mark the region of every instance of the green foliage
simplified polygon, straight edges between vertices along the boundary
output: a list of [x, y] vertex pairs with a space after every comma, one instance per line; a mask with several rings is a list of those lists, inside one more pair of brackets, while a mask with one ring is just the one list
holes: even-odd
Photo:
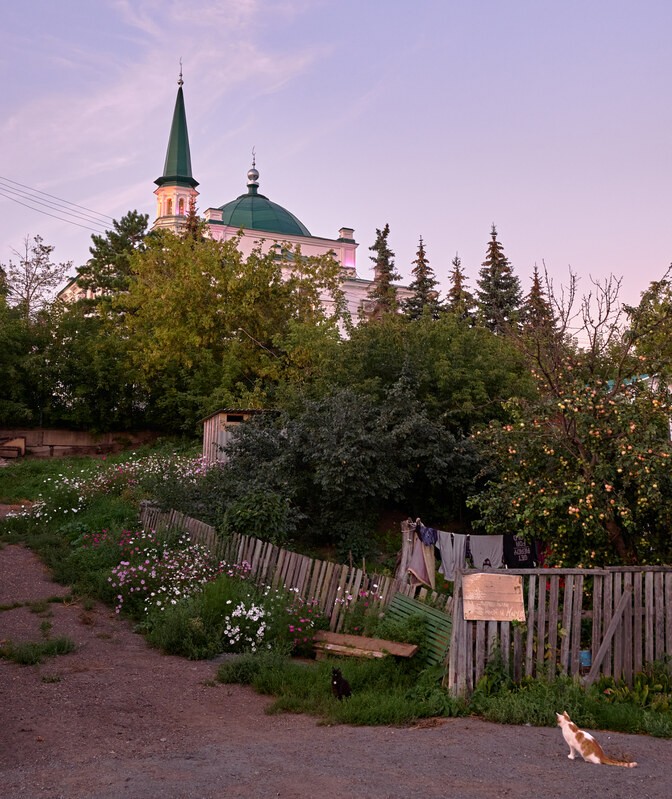
[[75, 645], [73, 641], [65, 636], [54, 639], [49, 639], [37, 642], [27, 642], [15, 644], [10, 641], [0, 646], [0, 657], [14, 662], [21, 665], [36, 665], [40, 663], [47, 657], [52, 657], [66, 654], [75, 650]]
[[392, 282], [400, 279], [394, 264], [394, 252], [389, 248], [388, 239], [390, 229], [387, 223], [383, 229], [376, 229], [376, 238], [373, 245], [369, 249], [376, 254], [369, 257], [374, 265], [374, 275], [373, 284], [368, 292], [374, 307], [368, 314], [371, 319], [378, 320], [387, 314], [395, 312], [398, 307], [397, 291]]
[[109, 304], [109, 297], [117, 292], [127, 290], [132, 275], [131, 256], [134, 251], [144, 249], [144, 240], [147, 234], [148, 215], [130, 211], [119, 220], [113, 220], [112, 229], [106, 231], [104, 235], [92, 234], [91, 258], [78, 269], [78, 281], [83, 289], [101, 294], [95, 302]]
[[488, 245], [486, 258], [479, 272], [478, 287], [477, 294], [480, 318], [486, 327], [496, 333], [502, 333], [518, 323], [522, 301], [522, 292], [519, 279], [513, 272], [511, 265], [504, 254], [502, 245], [497, 239], [497, 233], [494, 223], [491, 230], [491, 240]]
[[263, 651], [271, 649], [277, 653], [288, 653], [311, 648], [314, 630], [326, 628], [327, 621], [315, 606], [281, 590], [259, 589], [245, 577], [245, 569], [229, 567], [225, 573], [204, 585], [201, 591], [182, 601], [151, 612], [146, 623], [148, 642], [168, 653], [195, 659], [209, 658], [223, 652], [233, 653]]
[[297, 529], [297, 512], [292, 509], [289, 499], [274, 491], [265, 491], [261, 490], [248, 493], [232, 501], [224, 512], [221, 523], [221, 530], [224, 535], [235, 533], [252, 536], [279, 546], [285, 545]]
[[426, 314], [429, 318], [437, 319], [442, 309], [439, 299], [439, 294], [436, 288], [438, 281], [434, 278], [434, 273], [427, 259], [423, 241], [420, 237], [416, 259], [412, 270], [414, 278], [409, 287], [413, 293], [411, 297], [402, 303], [403, 312], [411, 319], [417, 319]]
[[668, 532], [672, 516], [672, 473], [669, 466], [672, 450], [667, 430], [672, 404], [667, 396], [644, 381], [631, 381], [614, 384], [599, 378], [592, 381], [580, 374], [575, 377], [568, 373], [560, 397], [541, 396], [535, 404], [511, 404], [513, 424], [503, 425], [492, 424], [474, 437], [484, 455], [489, 452], [493, 475], [485, 490], [473, 497], [470, 504], [481, 512], [481, 523], [489, 533], [508, 532], [543, 538], [551, 543], [553, 562], [566, 566], [626, 563], [636, 558], [640, 563], [666, 563], [672, 554]]
[[[408, 674], [392, 657], [381, 660], [364, 660], [348, 659], [347, 663], [328, 659], [308, 665], [263, 655], [240, 659], [220, 666], [217, 678], [223, 682], [241, 682], [252, 685], [258, 692], [274, 696], [274, 701], [268, 712], [311, 713], [328, 722], [362, 725], [407, 724], [423, 718], [462, 715], [466, 709], [464, 703], [452, 699], [440, 687], [441, 674], [438, 669], [427, 670], [420, 675]], [[333, 697], [331, 689], [331, 668], [338, 664], [351, 686], [353, 695], [340, 703]]]
[[466, 474], [468, 459], [453, 435], [431, 419], [407, 389], [403, 380], [386, 394], [386, 402], [380, 407], [369, 398], [345, 388], [318, 400], [307, 400], [292, 413], [260, 416], [241, 426], [228, 449], [229, 464], [206, 478], [210, 497], [210, 518], [217, 522], [226, 519], [226, 530], [235, 530], [233, 510], [239, 515], [241, 504], [247, 515], [240, 520], [245, 526], [250, 523], [251, 498], [260, 497], [258, 515], [251, 518], [264, 539], [271, 531], [275, 538], [296, 536], [297, 540], [336, 545], [341, 556], [357, 558], [370, 553], [374, 526], [383, 506], [419, 503], [432, 492], [453, 487], [461, 471]]

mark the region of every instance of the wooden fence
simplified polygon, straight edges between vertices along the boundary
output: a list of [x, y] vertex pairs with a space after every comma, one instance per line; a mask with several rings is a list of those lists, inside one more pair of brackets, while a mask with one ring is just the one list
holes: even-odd
[[231, 564], [249, 563], [251, 577], [259, 584], [290, 590], [303, 600], [314, 602], [329, 619], [330, 629], [335, 632], [342, 629], [346, 613], [360, 601], [368, 602], [369, 606], [377, 604], [382, 611], [397, 592], [427, 600], [432, 606], [450, 612], [452, 598], [422, 589], [419, 593], [405, 581], [394, 577], [366, 573], [361, 569], [342, 564], [310, 558], [249, 536], [233, 535], [225, 538], [219, 537], [213, 527], [176, 511], [163, 512], [151, 503], [142, 503], [139, 519], [145, 527], [156, 530], [179, 529], [188, 532], [192, 541], [206, 546], [218, 559]]
[[496, 652], [502, 655], [504, 665], [516, 682], [525, 676], [552, 679], [558, 675], [582, 676], [587, 685], [601, 675], [612, 676], [632, 685], [633, 676], [647, 664], [672, 654], [672, 569], [668, 567], [612, 567], [598, 570], [572, 569], [541, 569], [507, 570], [505, 574], [522, 575], [526, 622], [466, 621], [463, 616], [462, 574], [478, 573], [471, 570], [456, 574], [455, 582], [453, 623], [448, 673], [449, 690], [456, 695], [469, 694], [483, 675], [488, 662]]

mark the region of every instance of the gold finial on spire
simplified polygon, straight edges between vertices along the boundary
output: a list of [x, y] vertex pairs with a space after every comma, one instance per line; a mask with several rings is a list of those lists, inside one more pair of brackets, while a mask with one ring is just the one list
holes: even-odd
[[184, 82], [183, 80], [182, 65], [182, 59], [181, 56], [179, 60], [180, 68], [178, 83], [178, 86], [182, 86]]

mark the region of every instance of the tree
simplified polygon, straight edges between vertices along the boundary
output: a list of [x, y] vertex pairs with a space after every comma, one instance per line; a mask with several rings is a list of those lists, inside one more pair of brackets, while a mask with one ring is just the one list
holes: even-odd
[[91, 258], [78, 269], [78, 281], [82, 288], [104, 296], [127, 290], [131, 276], [131, 255], [138, 250], [142, 250], [147, 233], [148, 215], [139, 213], [135, 210], [129, 212], [118, 221], [114, 219], [112, 229], [106, 231], [104, 235], [92, 234]]
[[497, 232], [493, 223], [491, 231], [491, 240], [488, 245], [486, 256], [479, 273], [477, 296], [480, 314], [483, 324], [495, 333], [501, 333], [518, 321], [522, 298], [522, 292], [519, 279], [515, 275], [509, 262], [504, 254], [503, 247], [497, 239]]
[[[672, 553], [669, 531], [672, 520], [672, 447], [669, 434], [672, 400], [665, 382], [651, 378], [650, 363], [644, 355], [636, 356], [635, 345], [651, 327], [645, 313], [631, 313], [627, 328], [624, 323], [625, 312], [618, 302], [619, 281], [612, 279], [596, 284], [575, 313], [576, 279], [572, 275], [566, 302], [550, 297], [557, 312], [558, 330], [549, 338], [542, 327], [519, 334], [517, 340], [528, 361], [537, 384], [537, 396], [531, 400], [513, 399], [509, 404], [511, 424], [492, 424], [475, 437], [492, 466], [484, 490], [470, 499], [487, 531], [517, 533], [546, 540], [551, 548], [553, 561], [561, 566], [667, 562]], [[582, 344], [581, 348], [567, 335], [570, 325]]]
[[[552, 307], [541, 279], [536, 263], [534, 268], [531, 288], [523, 303], [521, 315], [522, 323], [525, 328], [537, 331], [545, 331], [551, 335], [555, 329], [555, 319]], [[547, 286], [549, 282], [547, 276], [545, 282]]]
[[189, 201], [189, 206], [188, 213], [185, 219], [184, 235], [194, 240], [203, 240], [206, 236], [206, 223], [198, 215], [196, 205], [195, 198], [192, 194]]
[[417, 319], [425, 313], [429, 314], [432, 318], [437, 319], [441, 311], [441, 304], [439, 300], [439, 294], [435, 287], [438, 283], [427, 259], [422, 236], [419, 241], [418, 249], [413, 269], [414, 278], [409, 287], [413, 293], [411, 297], [404, 301], [402, 305], [405, 313], [410, 319]]
[[466, 277], [458, 254], [457, 253], [452, 261], [453, 268], [450, 274], [450, 287], [447, 296], [446, 309], [461, 319], [472, 320], [475, 318], [476, 310], [476, 302], [473, 296], [466, 287]]
[[369, 296], [373, 305], [368, 315], [371, 319], [379, 319], [386, 314], [396, 312], [398, 307], [397, 294], [393, 281], [400, 279], [400, 275], [396, 272], [394, 264], [394, 253], [390, 248], [388, 243], [389, 229], [389, 224], [386, 224], [382, 230], [376, 228], [376, 238], [374, 244], [369, 249], [376, 254], [370, 257], [374, 264], [374, 277], [373, 284], [369, 291]]
[[433, 492], [441, 496], [445, 504], [459, 492], [465, 454], [454, 436], [430, 418], [420, 403], [414, 398], [404, 379], [386, 391], [382, 403], [349, 388], [335, 389], [325, 397], [306, 401], [294, 412], [258, 418], [240, 427], [232, 445], [228, 448], [229, 462], [222, 474], [218, 495], [225, 506], [223, 516], [230, 516], [229, 508], [247, 507], [252, 499], [258, 509], [268, 507], [273, 511], [267, 527], [274, 530], [279, 509], [291, 504], [293, 521], [299, 520], [298, 533], [312, 546], [335, 544], [341, 557], [367, 555], [371, 552], [376, 524], [383, 509], [403, 506], [406, 512], [420, 511], [427, 496]]
[[19, 308], [25, 319], [31, 319], [48, 304], [54, 291], [63, 281], [67, 273], [73, 267], [71, 262], [56, 264], [50, 259], [55, 247], [44, 244], [42, 237], [36, 234], [31, 241], [26, 235], [23, 252], [12, 250], [18, 259], [18, 264], [10, 260], [6, 268], [0, 266], [6, 276], [4, 280], [8, 305]]
[[[312, 326], [329, 337], [337, 328], [340, 301], [339, 266], [333, 257], [305, 258], [299, 250], [287, 251], [282, 259], [256, 248], [246, 259], [239, 250], [237, 238], [223, 242], [210, 239], [197, 240], [163, 231], [148, 239], [144, 250], [133, 253], [128, 291], [116, 297], [113, 308], [123, 320], [125, 334], [129, 337], [135, 365], [146, 389], [161, 397], [161, 425], [185, 419], [187, 426], [214, 407], [239, 403], [262, 408], [287, 373], [305, 370], [308, 357], [305, 346], [311, 337], [304, 331]], [[334, 315], [327, 315], [323, 301], [326, 296], [333, 298]]]

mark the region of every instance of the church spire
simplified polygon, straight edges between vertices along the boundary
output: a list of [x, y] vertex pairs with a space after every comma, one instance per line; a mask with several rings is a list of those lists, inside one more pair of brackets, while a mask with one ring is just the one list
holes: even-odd
[[178, 89], [164, 166], [163, 175], [154, 181], [159, 187], [170, 182], [195, 188], [199, 183], [193, 179], [192, 173], [189, 142], [183, 91], [182, 65], [180, 61], [180, 73], [178, 83]]
[[189, 209], [196, 199], [198, 182], [193, 179], [183, 89], [182, 64], [180, 59], [180, 72], [178, 82], [178, 89], [164, 166], [163, 175], [154, 181], [158, 188], [154, 192], [157, 198], [157, 216], [152, 229], [163, 228], [178, 232], [183, 229]]

